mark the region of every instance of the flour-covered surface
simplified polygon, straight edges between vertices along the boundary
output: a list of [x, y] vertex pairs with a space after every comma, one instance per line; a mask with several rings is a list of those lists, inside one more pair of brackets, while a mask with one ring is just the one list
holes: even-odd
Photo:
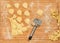
[[[60, 2], [59, 4], [60, 1], [58, 0], [0, 0], [0, 43], [60, 43]], [[30, 35], [32, 30], [34, 26], [35, 25], [33, 21], [35, 18], [36, 18], [42, 21], [40, 26], [38, 27], [37, 28], [31, 40], [28, 40], [29, 36]]]

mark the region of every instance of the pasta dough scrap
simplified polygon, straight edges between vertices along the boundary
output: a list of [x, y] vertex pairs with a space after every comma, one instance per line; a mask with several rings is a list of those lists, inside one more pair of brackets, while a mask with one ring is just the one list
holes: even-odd
[[54, 19], [58, 19], [58, 13], [56, 9], [51, 9], [51, 14]]
[[11, 14], [15, 13], [14, 12], [14, 9], [10, 9], [7, 11]]
[[17, 10], [17, 14], [20, 15], [22, 14], [22, 11], [21, 10]]
[[13, 18], [13, 19], [17, 17], [15, 14], [14, 14], [12, 18]]
[[24, 13], [25, 16], [30, 16], [30, 13], [27, 9]]
[[16, 24], [17, 22], [16, 21], [12, 19], [11, 22], [11, 29], [12, 27], [11, 33], [12, 35], [16, 35], [17, 34], [16, 31], [16, 26], [17, 28]]
[[20, 4], [19, 3], [15, 3], [14, 6], [14, 7], [19, 8]]
[[17, 23], [17, 28], [18, 30], [22, 29], [22, 25], [19, 23]]
[[58, 33], [57, 37], [60, 37], [60, 31], [59, 29], [58, 31], [59, 35]]
[[27, 27], [23, 27], [21, 30], [24, 32], [27, 31], [28, 28]]
[[30, 20], [31, 19], [27, 18], [23, 21], [27, 24], [30, 24]]
[[24, 8], [28, 8], [28, 3], [24, 2], [23, 5]]
[[56, 9], [54, 8], [50, 10], [52, 11], [50, 12], [56, 12]]
[[18, 35], [18, 33], [16, 29], [12, 29], [12, 33], [11, 31], [12, 35], [13, 36]]
[[38, 11], [37, 9], [37, 15], [42, 16], [43, 12], [40, 8]]
[[11, 6], [8, 2], [6, 5], [7, 8], [10, 8]]
[[55, 19], [57, 19], [57, 17], [55, 16], [51, 16]]
[[18, 35], [21, 34], [22, 34], [24, 33], [20, 30], [17, 31]]
[[21, 23], [22, 19], [21, 17], [17, 17], [16, 19], [19, 23], [20, 21]]
[[54, 41], [59, 39], [55, 36], [51, 35], [49, 38], [49, 39]]
[[11, 19], [11, 24], [12, 32], [11, 30], [12, 35], [14, 35], [23, 34], [22, 30], [21, 32], [22, 26], [21, 25], [17, 23], [15, 19]]
[[49, 36], [49, 39], [54, 41], [58, 40], [58, 39], [60, 36], [60, 31], [58, 29], [57, 31], [53, 33], [53, 34]]
[[58, 17], [58, 23], [60, 26], [60, 14]]
[[17, 29], [13, 29], [12, 31], [12, 35], [15, 36], [16, 35], [23, 34], [23, 32], [21, 30]]
[[10, 20], [12, 29], [15, 29], [17, 24], [16, 20], [15, 20], [11, 18]]
[[22, 26], [25, 26], [23, 25], [25, 24], [21, 23]]
[[[23, 34], [23, 32], [27, 31], [28, 27], [24, 27], [24, 25], [25, 24], [21, 23], [16, 22], [19, 21], [20, 22], [21, 22], [22, 18], [20, 17], [18, 17], [16, 18], [16, 16], [17, 15], [13, 15], [13, 17], [11, 18], [9, 18], [11, 23], [11, 29], [12, 27], [11, 32], [11, 33], [13, 37], [20, 34]], [[29, 18], [28, 20], [27, 18], [27, 22], [30, 22]], [[12, 18], [15, 18], [15, 19]], [[17, 21], [16, 21], [16, 20], [17, 20]]]
[[19, 34], [23, 34], [22, 30], [20, 29], [22, 29], [22, 25], [18, 23], [17, 26], [17, 33]]

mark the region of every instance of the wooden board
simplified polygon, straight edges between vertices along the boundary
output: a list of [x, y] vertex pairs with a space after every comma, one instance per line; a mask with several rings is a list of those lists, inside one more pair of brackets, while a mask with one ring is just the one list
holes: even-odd
[[[60, 39], [56, 40], [58, 41], [53, 41], [49, 39], [49, 35], [50, 35], [57, 30], [59, 30], [60, 30], [60, 29], [58, 29], [58, 27], [57, 20], [51, 16], [51, 11], [50, 13], [51, 9], [54, 10], [55, 8], [56, 12], [58, 10], [57, 5], [57, 4], [56, 0], [45, 0], [47, 1], [43, 0], [38, 1], [40, 0], [12, 0], [14, 1], [10, 0], [0, 0], [0, 7], [1, 5], [0, 10], [0, 25], [1, 23], [0, 28], [0, 43], [60, 43]], [[33, 19], [36, 18], [37, 18], [41, 20], [42, 22], [41, 26], [37, 28], [33, 36], [32, 40], [29, 41], [28, 38], [32, 30], [33, 26], [31, 24], [33, 23]], [[15, 26], [15, 23], [16, 25], [17, 28], [16, 28], [17, 30], [15, 30], [15, 34], [11, 32], [13, 32], [15, 28], [15, 27], [13, 29], [12, 26], [12, 21], [15, 21], [13, 22]], [[21, 29], [21, 33], [20, 31], [18, 33], [18, 29], [19, 27], [20, 29], [19, 30]], [[59, 2], [59, 6], [60, 8], [60, 4]], [[22, 27], [20, 28], [20, 27], [22, 24]], [[25, 28], [23, 27], [27, 27], [27, 29]]]

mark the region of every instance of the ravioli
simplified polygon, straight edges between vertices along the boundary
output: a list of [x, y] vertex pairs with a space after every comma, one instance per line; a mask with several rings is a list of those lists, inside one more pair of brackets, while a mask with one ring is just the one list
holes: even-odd
[[24, 12], [25, 17], [26, 16], [30, 16], [30, 12], [27, 10], [25, 11]]
[[20, 4], [18, 3], [14, 3], [14, 7], [17, 8], [19, 8]]
[[44, 15], [43, 14], [43, 11], [40, 9], [37, 10], [37, 15], [40, 16]]
[[26, 2], [24, 2], [22, 6], [25, 8], [28, 8], [28, 3]]
[[9, 15], [10, 14], [14, 14], [14, 8], [13, 10], [12, 8], [8, 10]]
[[22, 15], [22, 11], [21, 10], [17, 10], [17, 15]]
[[12, 7], [11, 6], [11, 4], [7, 3], [6, 6], [8, 8]]
[[27, 18], [23, 21], [27, 24], [30, 24], [30, 20], [31, 19]]

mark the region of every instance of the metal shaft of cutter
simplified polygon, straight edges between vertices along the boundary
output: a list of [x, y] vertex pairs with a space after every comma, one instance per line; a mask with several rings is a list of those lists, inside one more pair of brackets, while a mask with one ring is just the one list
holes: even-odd
[[34, 26], [31, 33], [29, 37], [29, 40], [31, 40], [34, 33], [37, 28], [37, 26]]

